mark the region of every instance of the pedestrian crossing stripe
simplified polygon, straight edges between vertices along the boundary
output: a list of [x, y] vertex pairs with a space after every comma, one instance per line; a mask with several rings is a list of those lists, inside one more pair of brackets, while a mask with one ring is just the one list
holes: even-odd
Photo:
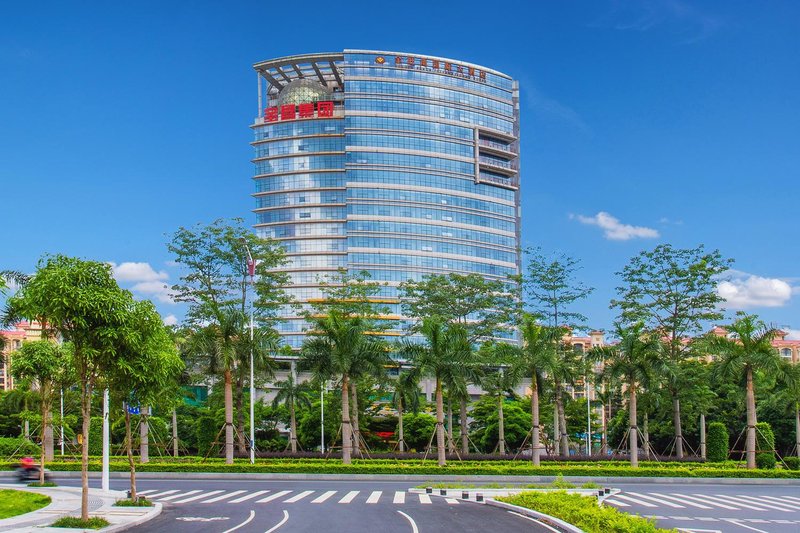
[[741, 495], [707, 494], [692, 494], [672, 493], [668, 494], [651, 492], [645, 493], [625, 491], [611, 495], [604, 500], [605, 503], [621, 508], [626, 508], [639, 506], [648, 508], [667, 507], [675, 509], [684, 509], [688, 507], [697, 509], [712, 510], [716, 508], [735, 511], [747, 510], [767, 512], [772, 511], [795, 512], [800, 511], [800, 498], [789, 496]]
[[[151, 489], [137, 492], [150, 499], [173, 504], [198, 504], [223, 503], [236, 504], [254, 500], [255, 504], [268, 504], [272, 502], [293, 503], [304, 501], [314, 504], [320, 504], [330, 501], [335, 501], [340, 504], [349, 504], [358, 501], [368, 504], [376, 504], [390, 500], [392, 504], [399, 505], [412, 503], [416, 500], [423, 505], [429, 505], [433, 503], [431, 495], [420, 493], [416, 494], [417, 498], [407, 501], [407, 491], [396, 491], [384, 494], [384, 491], [363, 491], [355, 490], [343, 492], [335, 490], [322, 491], [308, 490], [299, 491], [285, 490], [280, 491], [262, 490], [251, 492], [244, 490], [226, 491], [221, 489], [215, 490], [204, 490], [198, 489], [186, 491], [175, 489], [168, 490], [158, 489]], [[436, 498], [450, 505], [456, 505], [460, 503], [458, 499], [450, 497], [444, 497], [440, 499]], [[337, 501], [333, 498], [338, 495], [342, 495]]]

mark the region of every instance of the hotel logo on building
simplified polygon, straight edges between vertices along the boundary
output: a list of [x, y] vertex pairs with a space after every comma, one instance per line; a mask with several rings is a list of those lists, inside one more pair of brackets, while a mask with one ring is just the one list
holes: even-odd
[[[472, 67], [443, 61], [438, 59], [432, 59], [409, 56], [394, 56], [395, 67], [441, 73], [449, 75], [486, 83], [486, 72], [482, 70]], [[386, 64], [386, 58], [382, 56], [376, 56], [375, 63], [381, 65]]]

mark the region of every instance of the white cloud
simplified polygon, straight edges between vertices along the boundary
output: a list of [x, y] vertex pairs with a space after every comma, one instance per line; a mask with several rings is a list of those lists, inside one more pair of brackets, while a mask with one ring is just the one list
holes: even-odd
[[112, 262], [112, 267], [114, 276], [118, 281], [125, 282], [148, 282], [160, 280], [166, 280], [170, 277], [164, 270], [156, 272], [148, 262], [124, 262], [118, 265]]
[[621, 223], [619, 219], [606, 212], [602, 211], [591, 217], [581, 215], [570, 215], [570, 218], [576, 218], [579, 222], [589, 225], [595, 225], [603, 229], [605, 238], [611, 240], [628, 240], [636, 238], [657, 238], [661, 235], [656, 229], [640, 226], [635, 226]]
[[789, 340], [800, 340], [800, 330], [794, 329], [784, 329], [787, 333], [786, 339]]
[[177, 324], [178, 320], [176, 316], [172, 314], [170, 314], [165, 317], [164, 317], [163, 321], [166, 326], [173, 326]]
[[726, 300], [724, 307], [736, 309], [743, 309], [755, 307], [781, 307], [787, 304], [795, 290], [787, 281], [777, 278], [768, 278], [737, 271], [732, 271], [727, 274], [732, 275], [731, 279], [720, 282], [717, 287], [718, 294]]
[[134, 284], [129, 290], [148, 298], [154, 298], [163, 303], [172, 304], [176, 303], [173, 299], [174, 293], [168, 285], [161, 281], [145, 281]]

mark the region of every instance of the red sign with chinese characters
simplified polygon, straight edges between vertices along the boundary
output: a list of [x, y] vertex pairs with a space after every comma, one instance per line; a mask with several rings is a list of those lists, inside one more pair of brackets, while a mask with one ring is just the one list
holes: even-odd
[[[486, 72], [482, 70], [469, 66], [460, 65], [435, 59], [421, 58], [410, 56], [395, 56], [395, 66], [398, 67], [442, 73], [486, 83]], [[381, 56], [377, 56], [374, 62], [381, 65], [385, 63], [385, 58]]]
[[281, 120], [292, 120], [298, 118], [302, 119], [315, 117], [315, 106], [316, 108], [316, 118], [326, 118], [333, 117], [334, 105], [333, 101], [319, 101], [315, 103], [290, 104], [265, 108], [263, 116], [265, 122], [275, 122]]

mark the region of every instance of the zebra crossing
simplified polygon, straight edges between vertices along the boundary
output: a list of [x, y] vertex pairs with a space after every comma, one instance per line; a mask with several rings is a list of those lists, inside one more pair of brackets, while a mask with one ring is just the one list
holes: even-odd
[[300, 502], [315, 504], [335, 503], [344, 505], [354, 503], [373, 505], [380, 503], [390, 503], [396, 505], [414, 504], [431, 505], [436, 501], [451, 505], [459, 505], [459, 500], [455, 498], [438, 498], [422, 493], [408, 493], [404, 491], [384, 491], [380, 490], [366, 491], [354, 490], [348, 491], [326, 490], [261, 490], [255, 491], [237, 490], [233, 491], [196, 489], [192, 490], [162, 489], [137, 490], [137, 494], [154, 501], [175, 504], [202, 504], [223, 503], [236, 504], [247, 502], [258, 504], [267, 504], [273, 502], [291, 504]]
[[800, 498], [793, 496], [775, 496], [735, 494], [713, 494], [699, 493], [689, 494], [673, 492], [669, 493], [623, 491], [604, 498], [604, 503], [612, 505], [622, 510], [633, 507], [643, 507], [649, 511], [653, 509], [664, 508], [671, 510], [680, 509], [695, 510], [700, 509], [705, 511], [716, 510], [735, 511], [780, 512], [797, 513], [800, 509]]

